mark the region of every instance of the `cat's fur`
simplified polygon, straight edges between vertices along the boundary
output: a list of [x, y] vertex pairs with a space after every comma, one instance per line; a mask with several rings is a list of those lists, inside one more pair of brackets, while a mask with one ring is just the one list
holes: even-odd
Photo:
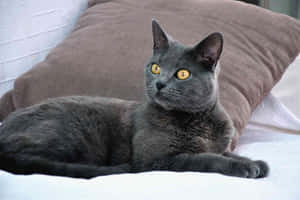
[[[16, 174], [27, 174], [38, 173], [74, 177], [89, 178], [97, 176], [122, 173], [131, 173], [155, 170], [215, 172], [233, 176], [252, 178], [265, 177], [268, 173], [268, 165], [262, 161], [255, 161], [229, 153], [228, 150], [235, 130], [229, 117], [219, 102], [217, 76], [219, 68], [218, 62], [223, 46], [223, 39], [221, 33], [214, 33], [210, 35], [194, 47], [187, 47], [171, 39], [154, 20], [152, 24], [153, 36], [153, 55], [145, 68], [145, 86], [147, 102], [141, 103], [109, 98], [74, 96], [51, 99], [39, 104], [17, 111], [8, 116], [0, 128], [0, 168]], [[180, 80], [175, 77], [176, 72], [182, 68], [190, 70], [191, 76], [185, 80]], [[151, 67], [153, 63], [161, 65], [161, 74], [152, 74]]]

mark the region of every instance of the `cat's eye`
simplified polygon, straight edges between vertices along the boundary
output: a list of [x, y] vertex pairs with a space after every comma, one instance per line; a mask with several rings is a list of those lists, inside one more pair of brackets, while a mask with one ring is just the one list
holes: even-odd
[[159, 65], [155, 64], [153, 64], [151, 68], [152, 73], [155, 74], [159, 74], [160, 73], [160, 69]]
[[189, 76], [190, 78], [190, 72], [188, 70], [182, 69], [180, 70], [178, 70], [176, 74], [176, 77], [180, 80], [184, 80], [188, 78]]

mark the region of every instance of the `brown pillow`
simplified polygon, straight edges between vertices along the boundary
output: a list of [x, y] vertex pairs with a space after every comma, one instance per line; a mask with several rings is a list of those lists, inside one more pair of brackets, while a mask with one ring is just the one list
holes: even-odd
[[300, 50], [300, 22], [289, 17], [274, 13], [261, 8], [230, 0], [159, 0], [143, 1], [139, 0], [105, 1], [95, 1], [90, 1], [91, 7], [81, 16], [76, 27], [70, 36], [61, 44], [54, 49], [44, 61], [17, 79], [13, 90], [9, 91], [0, 101], [0, 116], [3, 120], [11, 111], [34, 104], [50, 97], [73, 95], [94, 95], [114, 97], [133, 100], [140, 100], [144, 97], [143, 84], [143, 67], [152, 52], [151, 18], [156, 18], [168, 33], [178, 40], [186, 44], [195, 44], [210, 33], [218, 31], [224, 33], [225, 43], [223, 54], [221, 58], [220, 91], [221, 101], [233, 120], [238, 132], [236, 135], [232, 150], [235, 145], [239, 135], [250, 117], [251, 113], [278, 81], [287, 67], [294, 59]]

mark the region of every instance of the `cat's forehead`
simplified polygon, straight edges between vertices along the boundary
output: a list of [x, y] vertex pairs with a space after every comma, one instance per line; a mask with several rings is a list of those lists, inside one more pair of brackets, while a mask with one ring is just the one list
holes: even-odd
[[154, 58], [158, 63], [159, 64], [167, 66], [175, 66], [175, 64], [180, 64], [181, 62], [185, 62], [189, 48], [189, 47], [183, 45], [179, 43], [174, 41], [175, 42], [170, 43], [169, 49], [163, 52], [159, 53], [157, 53], [154, 57]]

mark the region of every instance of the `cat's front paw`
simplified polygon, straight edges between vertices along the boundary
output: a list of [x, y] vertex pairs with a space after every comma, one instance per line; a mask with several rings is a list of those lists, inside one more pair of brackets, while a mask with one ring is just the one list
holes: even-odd
[[257, 160], [259, 161], [253, 161], [259, 166], [260, 172], [258, 177], [255, 178], [260, 178], [267, 177], [269, 173], [270, 170], [268, 164], [265, 162], [261, 160]]
[[267, 164], [263, 161], [236, 161], [232, 162], [230, 168], [229, 173], [228, 175], [246, 178], [262, 178], [267, 176], [269, 172], [269, 168]]

